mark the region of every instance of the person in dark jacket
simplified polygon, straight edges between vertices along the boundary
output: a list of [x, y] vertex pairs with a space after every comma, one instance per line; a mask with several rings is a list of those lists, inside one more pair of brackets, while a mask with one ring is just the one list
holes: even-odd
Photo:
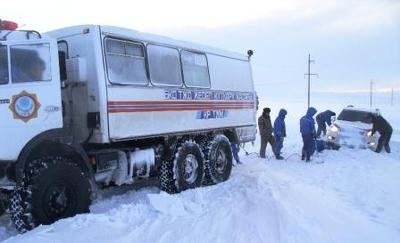
[[327, 123], [329, 127], [331, 125], [332, 117], [337, 115], [336, 114], [336, 113], [330, 110], [326, 110], [326, 111], [319, 113], [316, 117], [316, 121], [318, 126], [317, 133], [317, 137], [320, 137], [321, 133], [323, 133], [323, 135], [326, 135], [327, 128], [326, 125]]
[[270, 108], [264, 108], [263, 111], [262, 115], [258, 118], [258, 123], [261, 140], [260, 152], [260, 156], [261, 158], [265, 158], [265, 153], [268, 142], [270, 144], [274, 153], [275, 147], [275, 140], [272, 134], [273, 130], [270, 117]]
[[274, 124], [274, 136], [276, 144], [275, 147], [275, 153], [276, 157], [278, 160], [282, 160], [283, 158], [280, 154], [283, 146], [283, 142], [285, 137], [286, 137], [286, 128], [284, 119], [287, 114], [287, 112], [285, 109], [281, 109], [277, 118], [275, 119]]
[[301, 118], [300, 121], [300, 131], [302, 135], [303, 143], [302, 156], [302, 160], [306, 159], [307, 163], [310, 159], [315, 150], [315, 137], [316, 139], [315, 122], [313, 117], [317, 112], [317, 111], [314, 107], [310, 107], [307, 111], [306, 115]]
[[372, 135], [377, 131], [379, 132], [380, 136], [378, 142], [377, 148], [376, 148], [375, 152], [380, 153], [383, 147], [384, 147], [387, 153], [390, 153], [390, 148], [389, 144], [393, 130], [391, 126], [388, 121], [387, 121], [380, 115], [373, 115], [372, 118], [372, 122], [373, 126], [372, 131]]

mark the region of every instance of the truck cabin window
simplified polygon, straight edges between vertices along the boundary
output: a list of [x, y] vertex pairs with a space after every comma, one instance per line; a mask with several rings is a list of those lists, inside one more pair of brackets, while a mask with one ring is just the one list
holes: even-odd
[[181, 54], [182, 65], [184, 80], [185, 84], [189, 87], [195, 87], [206, 88], [210, 87], [210, 81], [206, 56], [203, 54], [186, 51], [182, 51]]
[[51, 81], [51, 75], [50, 48], [49, 44], [32, 44], [30, 45], [17, 45], [11, 46], [10, 50], [11, 68], [12, 82], [15, 83], [33, 82], [42, 81]]
[[173, 48], [161, 46], [153, 45], [148, 45], [147, 48], [148, 55], [149, 69], [151, 80], [154, 84], [169, 86], [182, 86], [182, 79], [180, 62], [178, 50]]
[[113, 39], [106, 39], [106, 52], [107, 68], [108, 78], [111, 83], [124, 84], [138, 84], [145, 85], [148, 83], [148, 79], [146, 69], [144, 54], [144, 48], [141, 44], [124, 41]]
[[0, 46], [0, 85], [3, 84], [7, 84], [9, 81], [8, 62], [7, 47], [5, 46]]

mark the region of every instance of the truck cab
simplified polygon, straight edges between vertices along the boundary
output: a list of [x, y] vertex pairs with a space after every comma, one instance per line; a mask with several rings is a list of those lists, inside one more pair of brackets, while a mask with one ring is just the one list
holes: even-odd
[[46, 131], [63, 127], [62, 107], [57, 43], [54, 39], [43, 37], [38, 33], [34, 31], [17, 31], [2, 28], [0, 31], [0, 130], [2, 135], [0, 138], [0, 161], [2, 164], [2, 174], [6, 173], [6, 170], [9, 165], [8, 161], [17, 161], [23, 149], [33, 138]]

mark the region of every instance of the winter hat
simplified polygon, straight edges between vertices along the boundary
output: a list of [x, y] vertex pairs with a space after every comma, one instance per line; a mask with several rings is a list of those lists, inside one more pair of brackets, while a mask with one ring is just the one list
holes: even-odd
[[263, 109], [263, 112], [266, 113], [270, 113], [271, 109], [267, 107]]

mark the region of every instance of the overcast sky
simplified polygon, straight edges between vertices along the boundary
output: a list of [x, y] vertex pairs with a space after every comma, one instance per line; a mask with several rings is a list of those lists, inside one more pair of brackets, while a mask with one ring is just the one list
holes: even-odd
[[243, 53], [248, 49], [255, 49], [255, 54], [252, 61], [256, 87], [270, 89], [279, 92], [302, 90], [306, 83], [304, 76], [307, 68], [307, 57], [309, 52], [316, 61], [311, 70], [320, 76], [312, 81], [313, 90], [326, 91], [364, 91], [368, 89], [370, 80], [374, 79], [374, 89], [384, 91], [393, 88], [400, 91], [400, 0], [267, 0], [257, 1], [209, 0], [193, 1], [187, 0], [147, 1], [85, 1], [81, 0], [55, 1], [30, 1], [14, 0], [2, 2], [0, 18], [17, 21], [24, 29], [33, 29], [44, 31], [77, 24], [105, 24], [131, 28], [141, 31], [167, 35], [171, 37], [214, 46]]

